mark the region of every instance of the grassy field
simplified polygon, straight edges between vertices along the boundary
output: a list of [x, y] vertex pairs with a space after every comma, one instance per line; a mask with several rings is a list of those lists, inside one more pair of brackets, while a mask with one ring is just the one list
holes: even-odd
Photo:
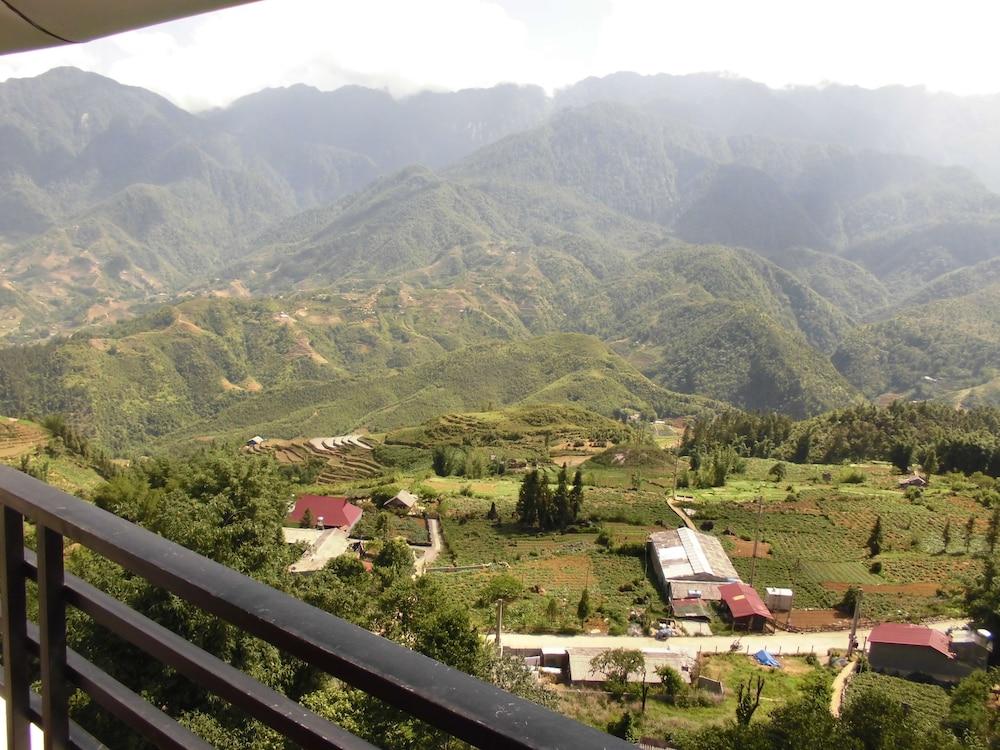
[[[655, 689], [651, 690], [641, 725], [641, 734], [655, 737], [674, 736], [732, 719], [735, 714], [737, 686], [760, 674], [765, 681], [760, 707], [755, 715], [755, 720], [760, 720], [796, 696], [798, 690], [806, 676], [822, 668], [810, 666], [801, 658], [781, 659], [782, 669], [770, 669], [757, 664], [752, 658], [745, 655], [724, 654], [703, 657], [701, 671], [703, 675], [722, 681], [726, 689], [724, 699], [711, 705], [683, 708], [669, 704], [657, 695]], [[599, 691], [562, 688], [560, 692], [560, 711], [576, 719], [602, 729], [612, 720], [617, 720], [626, 708], [638, 715], [641, 707], [639, 700], [620, 702]]]

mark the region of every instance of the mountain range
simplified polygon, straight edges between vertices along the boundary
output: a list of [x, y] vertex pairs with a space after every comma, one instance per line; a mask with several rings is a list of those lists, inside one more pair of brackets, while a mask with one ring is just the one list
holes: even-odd
[[[959, 405], [1000, 401], [1000, 198], [988, 186], [1000, 183], [1000, 155], [987, 127], [1000, 124], [1000, 103], [901, 89], [770, 89], [751, 82], [715, 76], [615, 76], [584, 81], [549, 97], [539, 88], [509, 86], [397, 98], [357, 86], [326, 93], [303, 86], [262, 91], [217, 111], [191, 115], [150, 92], [66, 68], [0, 85], [0, 333], [12, 345], [0, 351], [0, 406], [6, 413], [70, 412], [116, 451], [199, 435], [261, 431], [392, 429], [443, 411], [540, 400], [575, 401], [606, 414], [626, 408], [669, 417], [729, 405], [807, 416], [862, 398], [940, 398]], [[500, 369], [511, 382], [488, 387]]]

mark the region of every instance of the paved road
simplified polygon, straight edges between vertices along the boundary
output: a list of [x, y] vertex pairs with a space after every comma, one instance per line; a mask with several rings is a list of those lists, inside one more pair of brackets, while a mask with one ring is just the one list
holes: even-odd
[[[728, 652], [735, 636], [711, 636], [677, 637], [662, 641], [647, 637], [612, 636], [602, 635], [537, 635], [504, 632], [503, 637], [504, 646], [508, 648], [571, 647], [626, 648], [661, 650], [665, 648], [695, 657], [700, 652]], [[764, 648], [774, 655], [785, 653], [810, 653], [825, 654], [829, 648], [847, 649], [848, 631], [826, 631], [813, 633], [791, 633], [779, 632], [774, 634], [742, 636], [740, 651], [752, 653]], [[931, 628], [941, 630], [966, 624], [964, 620], [952, 620], [928, 624]], [[863, 646], [871, 629], [858, 629], [858, 642]]]

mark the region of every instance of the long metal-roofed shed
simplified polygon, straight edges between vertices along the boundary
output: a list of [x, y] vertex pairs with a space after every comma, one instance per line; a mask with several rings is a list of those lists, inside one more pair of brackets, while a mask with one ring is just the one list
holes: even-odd
[[647, 546], [651, 564], [667, 598], [672, 599], [700, 598], [707, 600], [720, 600], [719, 584], [740, 581], [739, 576], [718, 538], [683, 527], [678, 529], [652, 533], [648, 538]]

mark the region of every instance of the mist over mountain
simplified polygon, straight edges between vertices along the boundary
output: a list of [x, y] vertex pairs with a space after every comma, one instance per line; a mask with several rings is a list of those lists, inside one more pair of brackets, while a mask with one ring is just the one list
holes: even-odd
[[[725, 403], [804, 416], [867, 397], [934, 397], [960, 404], [998, 401], [997, 264], [1000, 259], [1000, 198], [986, 186], [998, 183], [1000, 158], [985, 130], [1000, 116], [995, 100], [932, 95], [917, 89], [770, 89], [751, 82], [715, 76], [617, 76], [587, 80], [549, 97], [539, 88], [511, 86], [398, 98], [357, 86], [326, 93], [304, 86], [261, 91], [220, 110], [193, 116], [155, 94], [73, 69], [57, 69], [38, 77], [0, 83], [0, 333], [11, 342], [35, 342], [59, 333], [73, 338], [8, 351], [0, 372], [0, 406], [10, 412], [61, 410], [92, 416], [108, 443], [124, 447], [212, 426], [212, 420], [294, 393], [315, 393], [316, 384], [379, 373], [402, 383], [495, 342], [548, 361], [544, 346], [601, 346], [586, 366], [533, 379], [520, 398], [584, 399], [604, 414], [626, 406], [665, 415]], [[411, 401], [444, 404], [407, 386], [363, 398], [422, 420], [434, 414]], [[135, 397], [136, 429], [115, 418], [108, 384]], [[21, 360], [43, 362], [54, 375], [40, 391], [19, 381]], [[361, 412], [342, 424], [333, 406], [324, 425], [403, 424]], [[91, 381], [57, 377], [69, 362], [84, 363]], [[155, 363], [161, 390], [150, 394], [140, 362]], [[611, 381], [597, 362], [615, 362]]]

